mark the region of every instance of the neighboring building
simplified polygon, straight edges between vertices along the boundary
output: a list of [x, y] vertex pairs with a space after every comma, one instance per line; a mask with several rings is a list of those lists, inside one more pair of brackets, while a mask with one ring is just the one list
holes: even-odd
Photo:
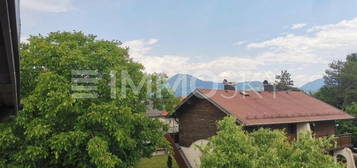
[[[170, 116], [169, 112], [161, 110], [156, 109], [154, 108], [152, 102], [148, 107], [148, 111], [146, 112], [146, 116], [151, 117], [149, 118], [157, 119], [163, 123], [167, 124], [168, 128], [169, 126], [168, 133], [177, 133], [178, 131], [178, 118], [173, 118], [175, 117]], [[185, 99], [187, 97], [180, 97], [180, 99], [181, 101]]]
[[[146, 116], [155, 120], [158, 120], [168, 126], [168, 130], [166, 135], [169, 137], [170, 134], [174, 135], [174, 134], [178, 133], [178, 123], [175, 118], [170, 117], [169, 113], [165, 111], [158, 110], [153, 108], [152, 104], [148, 106], [149, 110], [146, 112]], [[152, 154], [153, 156], [156, 155], [160, 155], [167, 154], [167, 150], [163, 148], [159, 148]]]
[[160, 121], [168, 126], [168, 133], [177, 133], [178, 131], [178, 125], [177, 118], [171, 118], [168, 112], [155, 109], [152, 109], [151, 107], [151, 109], [147, 111], [146, 116], [147, 116], [151, 118], [156, 119]]
[[[243, 125], [246, 130], [251, 131], [259, 128], [284, 129], [289, 139], [297, 139], [300, 131], [311, 130], [316, 137], [320, 137], [334, 135], [338, 136], [338, 148], [334, 149], [335, 153], [344, 153], [346, 158], [353, 155], [347, 147], [351, 146], [351, 135], [336, 135], [336, 120], [353, 119], [354, 117], [306, 94], [298, 91], [281, 91], [277, 92], [265, 91], [261, 92], [249, 91], [238, 91], [230, 89], [222, 90], [217, 90], [197, 89], [188, 96], [176, 107], [176, 112], [172, 115], [179, 120], [179, 131], [174, 140], [182, 151], [192, 151], [191, 146], [199, 141], [206, 140], [212, 136], [216, 135], [217, 128], [216, 122], [223, 119], [226, 115], [234, 116], [237, 120], [237, 124]], [[186, 159], [192, 157], [190, 153], [182, 152], [187, 156], [181, 156]], [[186, 167], [197, 167], [188, 163]]]
[[19, 34], [20, 30], [19, 13], [19, 0], [0, 0], [0, 9], [1, 13], [0, 18], [0, 122], [5, 121], [10, 114], [15, 114], [19, 107], [19, 48]]

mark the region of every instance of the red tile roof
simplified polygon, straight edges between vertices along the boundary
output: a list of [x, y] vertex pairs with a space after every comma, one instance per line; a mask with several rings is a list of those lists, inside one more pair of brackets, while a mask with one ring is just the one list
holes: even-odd
[[234, 116], [242, 123], [246, 125], [264, 125], [269, 124], [292, 123], [330, 120], [353, 119], [354, 117], [332, 106], [310, 96], [302, 92], [296, 91], [263, 92], [247, 91], [243, 92], [234, 90], [217, 90], [197, 89], [192, 93], [202, 96], [211, 102], [223, 111]]
[[161, 116], [165, 117], [169, 115], [170, 114], [166, 111], [162, 111], [164, 112], [161, 112]]

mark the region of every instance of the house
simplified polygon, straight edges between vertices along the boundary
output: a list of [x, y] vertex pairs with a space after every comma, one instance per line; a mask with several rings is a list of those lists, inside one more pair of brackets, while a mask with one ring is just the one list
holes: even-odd
[[[157, 120], [167, 125], [168, 129], [167, 132], [168, 134], [166, 135], [177, 133], [178, 131], [178, 124], [176, 120], [175, 122], [175, 118], [169, 117], [169, 113], [166, 111], [159, 110], [154, 108], [152, 104], [151, 104], [147, 107], [149, 108], [146, 113], [146, 116], [152, 119]], [[160, 148], [156, 150], [152, 155], [160, 155], [167, 154], [167, 153], [166, 149], [162, 148]]]
[[[161, 110], [155, 109], [152, 103], [151, 102], [148, 106], [148, 109], [146, 113], [146, 116], [150, 118], [159, 120], [160, 121], [168, 126], [168, 133], [177, 133], [178, 131], [178, 125], [177, 118], [170, 117], [170, 116], [169, 112]], [[180, 99], [181, 101], [185, 99], [185, 97], [180, 97]]]
[[0, 9], [1, 13], [0, 18], [0, 122], [5, 121], [10, 114], [15, 114], [19, 107], [19, 43], [20, 24], [19, 19], [19, 0], [0, 0]]
[[347, 160], [352, 157], [351, 163], [354, 167], [352, 152], [347, 148], [352, 145], [350, 135], [336, 135], [336, 125], [335, 120], [353, 119], [354, 117], [338, 109], [299, 91], [272, 91], [270, 87], [265, 87], [266, 90], [260, 92], [252, 91], [239, 91], [235, 90], [230, 87], [225, 87], [225, 90], [196, 89], [177, 106], [175, 113], [171, 116], [179, 122], [179, 130], [173, 138], [175, 142], [183, 152], [183, 160], [187, 160], [187, 167], [195, 167], [189, 159], [196, 156], [191, 154], [195, 152], [191, 148], [196, 142], [207, 139], [216, 134], [217, 129], [216, 122], [228, 115], [235, 117], [237, 124], [243, 125], [246, 130], [251, 131], [260, 128], [282, 129], [286, 131], [288, 138], [292, 140], [298, 138], [299, 132], [308, 130], [313, 132], [315, 137], [320, 137], [332, 135], [337, 136], [338, 148], [333, 150], [336, 156], [338, 154], [345, 156]]
[[150, 109], [146, 112], [146, 116], [153, 119], [156, 119], [165, 124], [168, 126], [168, 133], [177, 133], [178, 131], [178, 124], [175, 118], [169, 117], [169, 113], [165, 111], [155, 109], [151, 108], [148, 108]]

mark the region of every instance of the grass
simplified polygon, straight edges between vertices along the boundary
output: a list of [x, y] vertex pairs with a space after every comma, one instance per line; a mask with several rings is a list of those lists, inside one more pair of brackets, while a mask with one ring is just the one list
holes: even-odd
[[[135, 168], [167, 168], [167, 155], [157, 155], [159, 156], [154, 156], [150, 158], [145, 158], [141, 159], [137, 165], [136, 164]], [[173, 159], [173, 168], [178, 168], [177, 164], [176, 163], [174, 157]]]

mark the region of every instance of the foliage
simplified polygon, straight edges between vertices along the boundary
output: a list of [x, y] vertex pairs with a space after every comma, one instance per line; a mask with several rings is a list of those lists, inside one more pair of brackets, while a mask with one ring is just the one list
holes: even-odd
[[[164, 74], [143, 74], [143, 66], [135, 62], [128, 57], [128, 49], [119, 47], [120, 42], [115, 41], [97, 40], [95, 35], [86, 35], [80, 32], [54, 32], [46, 36], [38, 35], [29, 38], [29, 43], [21, 44], [21, 91], [23, 109], [8, 122], [0, 124], [0, 167], [85, 167], [122, 168], [131, 167], [142, 157], [148, 157], [159, 146], [166, 145], [163, 136], [166, 127], [158, 121], [147, 118], [144, 114], [149, 103], [160, 109], [172, 110], [173, 105], [176, 101], [171, 92], [164, 87]], [[83, 73], [75, 77], [87, 79], [92, 78], [99, 81], [95, 84], [96, 90], [92, 91], [83, 91], [80, 93], [88, 93], [95, 92], [99, 98], [77, 98], [72, 95], [80, 91], [71, 91], [74, 86], [89, 86], [89, 84], [78, 84], [72, 83], [72, 70], [93, 70], [99, 74], [95, 77]], [[136, 90], [131, 87], [129, 82], [123, 82], [123, 80], [130, 81], [137, 87], [143, 80], [144, 84], [141, 89]], [[113, 88], [119, 93], [113, 96], [113, 89], [107, 85], [114, 81], [116, 83]], [[126, 95], [119, 92], [121, 88], [126, 88]], [[117, 78], [113, 78], [112, 72], [116, 72]], [[155, 96], [161, 91], [162, 97]], [[127, 76], [119, 76], [124, 72]]]
[[319, 91], [316, 92], [312, 95], [316, 98], [336, 107], [337, 107], [337, 104], [342, 104], [342, 102], [337, 102], [342, 99], [336, 99], [337, 91], [337, 89], [332, 87], [326, 86], [324, 86], [320, 88]]
[[326, 74], [324, 77], [325, 86], [317, 93], [314, 95], [318, 98], [338, 108], [342, 109], [348, 106], [352, 103], [357, 101], [357, 54], [355, 53], [347, 56], [345, 61], [334, 61], [329, 65], [330, 69], [326, 70]]
[[[325, 102], [345, 111], [351, 115], [357, 117], [356, 109], [357, 95], [357, 54], [355, 53], [347, 56], [345, 61], [334, 61], [329, 65], [330, 69], [326, 70], [326, 74], [324, 77], [325, 86], [322, 87], [319, 91], [314, 94], [315, 97]], [[339, 133], [353, 133], [353, 142], [354, 146], [357, 146], [357, 131], [356, 120], [344, 120], [342, 121], [337, 121], [338, 126], [336, 131]]]
[[167, 163], [167, 168], [172, 168], [172, 157], [170, 156], [168, 156]]
[[280, 75], [276, 75], [276, 79], [275, 84], [277, 90], [281, 91], [288, 90], [292, 90], [299, 91], [299, 89], [294, 87], [293, 88], [294, 83], [292, 79], [291, 78], [291, 74], [286, 70], [282, 70]]
[[[347, 133], [351, 133], [352, 135], [352, 140], [354, 145], [356, 146], [357, 144], [357, 119], [352, 119], [354, 120], [347, 120], [337, 121], [338, 129], [337, 128], [337, 133], [342, 134]], [[356, 116], [357, 116], [357, 103], [354, 103], [347, 107], [345, 111], [351, 115]]]
[[283, 131], [260, 129], [254, 132], [250, 133], [243, 131], [242, 127], [235, 124], [235, 119], [232, 117], [228, 117], [218, 123], [218, 130], [217, 135], [212, 137], [209, 144], [202, 149], [203, 154], [201, 160], [201, 167], [206, 168], [222, 168], [220, 167], [231, 168], [241, 167], [248, 168], [258, 168], [262, 167], [269, 168], [314, 168], [318, 167], [331, 168], [342, 168], [343, 165], [334, 163], [333, 157], [325, 153], [328, 148], [332, 147], [332, 137], [315, 139], [309, 138], [311, 133], [309, 132], [302, 133], [299, 140], [290, 143]]

